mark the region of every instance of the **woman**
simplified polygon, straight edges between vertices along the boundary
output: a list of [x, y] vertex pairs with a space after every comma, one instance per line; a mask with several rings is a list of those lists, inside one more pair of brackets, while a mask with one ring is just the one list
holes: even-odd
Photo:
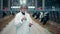
[[16, 34], [29, 34], [29, 30], [32, 24], [32, 20], [29, 14], [27, 13], [28, 7], [24, 5], [22, 5], [20, 9], [20, 11], [16, 16], [14, 20], [15, 22], [14, 23], [16, 27]]

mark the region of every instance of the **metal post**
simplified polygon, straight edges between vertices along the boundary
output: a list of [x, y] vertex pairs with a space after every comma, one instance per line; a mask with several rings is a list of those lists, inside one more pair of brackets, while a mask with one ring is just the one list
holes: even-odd
[[[13, 4], [10, 6], [10, 11], [12, 16], [12, 10], [11, 6], [13, 6]], [[13, 3], [13, 0], [9, 0], [12, 2]]]
[[[13, 0], [12, 0], [12, 4], [13, 2]], [[13, 4], [12, 5], [13, 7]]]
[[2, 9], [2, 0], [1, 1], [1, 11]]
[[8, 0], [8, 6], [10, 12], [10, 0]]
[[10, 6], [11, 8], [10, 1], [12, 0], [8, 0], [8, 6], [10, 14], [12, 14], [12, 12]]
[[3, 10], [3, 0], [1, 0], [1, 10]]
[[37, 0], [35, 0], [35, 6], [36, 8], [34, 9], [37, 9]]
[[42, 9], [45, 10], [45, 0], [42, 0]]

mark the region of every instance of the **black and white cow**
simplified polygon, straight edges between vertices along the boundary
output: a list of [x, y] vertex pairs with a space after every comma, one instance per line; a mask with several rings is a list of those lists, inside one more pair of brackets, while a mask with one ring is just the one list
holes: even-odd
[[41, 21], [43, 24], [44, 26], [46, 24], [49, 19], [49, 14], [50, 13], [46, 12], [41, 15], [44, 17], [41, 17]]

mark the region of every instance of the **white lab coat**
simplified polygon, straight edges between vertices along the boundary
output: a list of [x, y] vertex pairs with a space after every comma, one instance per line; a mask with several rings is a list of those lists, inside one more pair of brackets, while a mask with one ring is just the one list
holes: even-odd
[[[19, 13], [15, 16], [14, 23], [15, 27], [16, 25], [16, 34], [30, 34], [29, 29], [30, 29], [29, 24], [30, 23], [32, 23], [32, 20], [29, 14], [27, 13], [26, 12], [24, 16], [21, 12]], [[21, 19], [24, 17], [26, 17], [26, 20], [22, 21]]]

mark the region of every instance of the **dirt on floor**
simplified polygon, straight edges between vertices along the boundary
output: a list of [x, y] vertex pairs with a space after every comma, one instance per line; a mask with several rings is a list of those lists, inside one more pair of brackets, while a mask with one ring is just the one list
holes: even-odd
[[[42, 25], [42, 23], [38, 20], [40, 19], [35, 19], [30, 15], [33, 20], [41, 26], [48, 29], [48, 30], [54, 34], [60, 34], [60, 24], [56, 24], [56, 22], [50, 21], [47, 22], [46, 25]], [[11, 20], [15, 17], [12, 15], [8, 16], [7, 16], [1, 19], [0, 20], [0, 32]]]
[[8, 15], [10, 16], [5, 16], [4, 18], [0, 18], [0, 31], [4, 30], [2, 29], [15, 17], [12, 15]]
[[48, 30], [54, 34], [60, 34], [60, 24], [58, 24], [55, 22], [49, 20], [46, 24], [47, 25], [42, 25], [42, 23], [38, 20], [40, 19], [35, 19], [30, 15], [33, 20], [41, 26], [48, 29]]

